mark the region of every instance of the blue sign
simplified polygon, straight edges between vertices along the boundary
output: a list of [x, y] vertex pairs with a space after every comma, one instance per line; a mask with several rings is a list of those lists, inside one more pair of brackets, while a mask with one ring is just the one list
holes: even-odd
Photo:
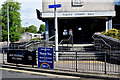
[[54, 57], [53, 48], [51, 48], [39, 47], [38, 50], [38, 68], [50, 69], [54, 69]]
[[49, 5], [49, 8], [60, 8], [61, 6], [61, 4], [58, 4], [54, 5]]

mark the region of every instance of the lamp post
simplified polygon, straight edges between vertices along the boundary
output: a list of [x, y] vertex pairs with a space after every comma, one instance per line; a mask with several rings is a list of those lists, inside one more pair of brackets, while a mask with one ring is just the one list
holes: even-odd
[[10, 44], [9, 39], [9, 9], [8, 0], [7, 1], [7, 22], [8, 34], [8, 49], [9, 47], [9, 42]]
[[[58, 22], [57, 17], [57, 10], [55, 6], [54, 11], [55, 23], [55, 50], [58, 51], [58, 25], [57, 20]], [[55, 55], [56, 57], [56, 61], [58, 61], [58, 53], [57, 51]], [[54, 5], [58, 4], [57, 3], [57, 0], [54, 0]]]

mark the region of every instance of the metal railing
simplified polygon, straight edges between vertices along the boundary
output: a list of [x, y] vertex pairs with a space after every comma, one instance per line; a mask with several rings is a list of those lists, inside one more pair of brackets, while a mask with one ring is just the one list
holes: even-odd
[[[108, 72], [110, 71], [110, 73], [112, 68], [113, 72], [115, 71], [116, 67], [117, 66], [113, 64], [115, 64], [120, 65], [120, 59], [119, 60], [120, 54], [120, 50], [113, 50], [111, 45], [108, 44], [104, 39], [100, 38], [96, 38], [93, 36], [91, 37], [95, 40], [94, 41], [98, 40], [102, 42], [99, 42], [99, 46], [101, 46], [101, 47], [100, 51], [104, 51], [108, 54], [104, 54], [107, 56], [105, 59], [108, 64], [109, 62], [109, 64], [105, 66], [108, 68], [105, 68], [109, 71]], [[118, 69], [120, 72], [119, 68], [120, 69], [119, 67], [120, 67], [120, 66], [116, 69]], [[108, 48], [105, 47], [106, 45], [107, 47]], [[112, 67], [110, 66], [113, 65]], [[95, 42], [94, 44], [96, 44]]]
[[54, 38], [56, 36], [54, 35], [52, 36], [46, 40], [44, 41], [48, 41]]
[[[68, 39], [62, 39], [59, 44], [60, 46], [62, 43], [61, 50], [65, 49], [68, 50], [69, 50], [69, 46], [68, 45], [71, 44], [73, 48], [73, 35], [70, 35]], [[67, 45], [66, 47], [65, 45], [64, 47], [63, 42], [68, 42]], [[71, 43], [70, 41], [71, 39]]]
[[109, 59], [110, 61], [109, 57], [108, 57], [106, 52], [100, 52], [102, 51], [98, 52], [99, 51], [95, 52], [90, 52], [74, 51], [57, 51], [55, 52], [59, 52], [59, 61], [55, 62], [54, 67], [55, 65], [55, 69], [62, 70], [74, 71], [79, 72], [87, 72], [91, 71], [89, 72], [93, 71], [102, 72], [106, 74], [108, 72], [119, 73], [120, 75], [120, 62], [117, 62], [115, 59], [112, 64], [111, 62], [110, 64]]
[[[49, 40], [55, 37], [55, 35], [54, 35], [49, 38], [49, 39], [41, 41], [42, 40], [34, 40], [30, 41], [25, 44], [21, 45], [18, 46], [18, 49], [20, 49], [20, 47], [24, 47], [25, 49], [31, 46], [34, 46], [35, 48], [35, 45], [40, 44], [38, 47], [46, 47], [47, 46], [46, 43], [48, 43]], [[42, 46], [42, 44], [43, 44], [43, 45]]]
[[[91, 51], [92, 52], [88, 51], [90, 52], [76, 51], [54, 51], [59, 53], [59, 60], [54, 62], [54, 69], [59, 70], [69, 71], [80, 72], [101, 72], [106, 74], [109, 73], [116, 73], [120, 74], [120, 59], [118, 62], [118, 59], [115, 59], [116, 58], [120, 57], [120, 52], [118, 52], [113, 56], [111, 56], [115, 58], [113, 59], [108, 57], [110, 56], [106, 53], [108, 52], [96, 51], [97, 52], [93, 51], [95, 52]], [[3, 64], [6, 64], [7, 62], [7, 54], [3, 52]], [[38, 55], [36, 55], [36, 58], [39, 58], [38, 57]], [[38, 59], [35, 59], [37, 60], [38, 60]]]
[[[109, 55], [111, 52], [111, 45], [108, 44], [104, 39], [100, 38], [96, 38], [93, 36], [91, 37], [95, 40], [93, 41], [98, 40], [99, 40], [103, 42], [105, 44], [102, 45], [102, 42], [101, 44], [101, 48], [103, 46], [106, 45], [109, 49]], [[95, 42], [94, 43], [95, 45]], [[101, 49], [101, 50], [102, 50], [103, 49]]]

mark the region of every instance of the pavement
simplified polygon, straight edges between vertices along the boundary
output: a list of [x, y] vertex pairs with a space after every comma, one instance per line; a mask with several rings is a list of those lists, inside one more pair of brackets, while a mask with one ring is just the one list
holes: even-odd
[[84, 73], [73, 72], [67, 71], [62, 71], [56, 70], [42, 69], [36, 67], [32, 67], [31, 65], [31, 67], [26, 65], [17, 65], [16, 67], [16, 64], [6, 64], [2, 65], [2, 68], [6, 68], [20, 70], [29, 71], [38, 72], [47, 73], [59, 75], [72, 76], [76, 77], [89, 78], [101, 79], [108, 80], [108, 79], [113, 80], [120, 80], [120, 75], [114, 74], [115, 75], [111, 74], [95, 73], [91, 72], [87, 73], [88, 72]]

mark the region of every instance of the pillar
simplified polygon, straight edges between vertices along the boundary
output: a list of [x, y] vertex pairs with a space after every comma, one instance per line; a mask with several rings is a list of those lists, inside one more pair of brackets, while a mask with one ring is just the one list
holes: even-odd
[[108, 20], [106, 20], [106, 32], [108, 32], [108, 28], [109, 24], [108, 26]]
[[106, 20], [106, 32], [110, 29], [112, 29], [112, 17], [108, 17]]
[[46, 20], [45, 23], [46, 27], [45, 25], [45, 39], [48, 40], [49, 38], [49, 31], [48, 20]]
[[112, 29], [112, 17], [109, 17], [108, 20], [109, 28], [107, 29]]

